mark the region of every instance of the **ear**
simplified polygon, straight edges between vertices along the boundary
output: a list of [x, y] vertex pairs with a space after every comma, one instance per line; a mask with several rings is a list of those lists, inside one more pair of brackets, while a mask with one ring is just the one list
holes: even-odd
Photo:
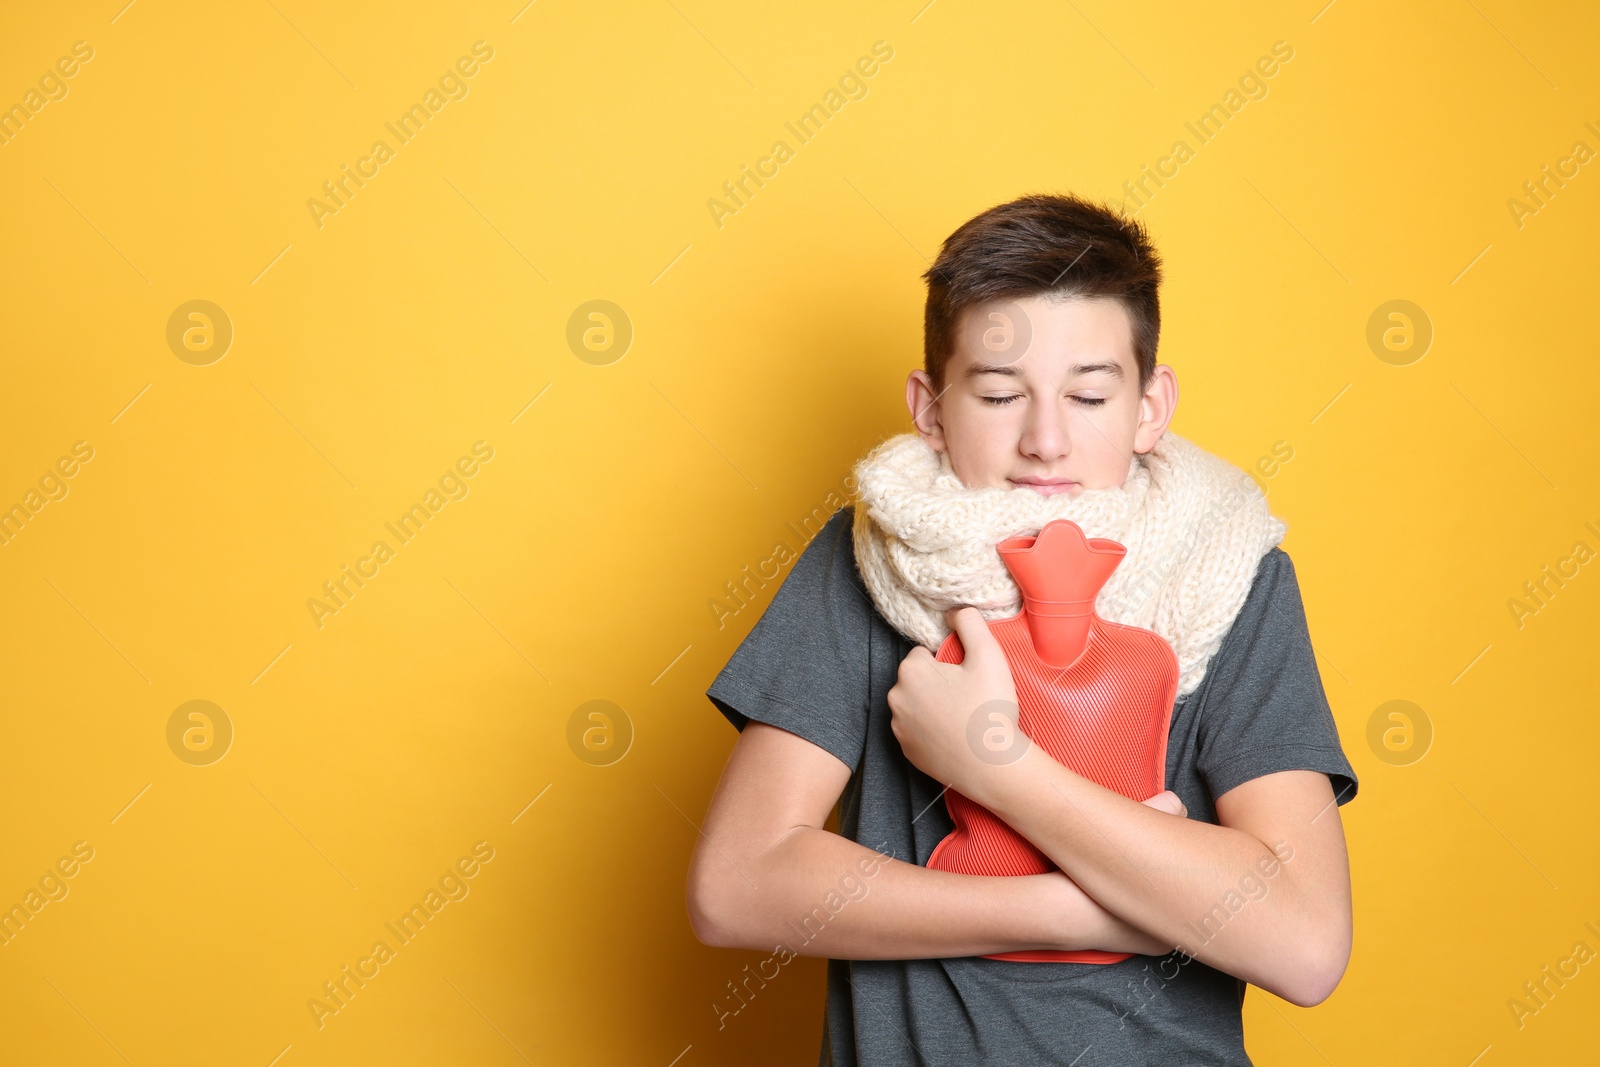
[[907, 377], [905, 397], [916, 431], [923, 436], [936, 451], [944, 452], [945, 444], [940, 405], [941, 390], [936, 390], [929, 375], [923, 369], [915, 369]]
[[1164, 364], [1157, 364], [1139, 403], [1139, 417], [1134, 440], [1134, 451], [1141, 454], [1149, 452], [1166, 430], [1175, 413], [1178, 397], [1178, 386], [1175, 372], [1171, 366]]

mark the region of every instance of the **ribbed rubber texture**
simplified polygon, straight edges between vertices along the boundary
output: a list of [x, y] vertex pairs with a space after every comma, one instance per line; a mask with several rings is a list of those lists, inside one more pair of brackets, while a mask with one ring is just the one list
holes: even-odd
[[[1179, 678], [1177, 659], [1166, 640], [1150, 631], [1093, 617], [1084, 654], [1064, 672], [1041, 663], [1034, 649], [1024, 614], [988, 623], [1010, 664], [1018, 695], [1020, 730], [1054, 759], [1080, 775], [1138, 802], [1163, 791], [1169, 726]], [[955, 829], [934, 848], [927, 867], [969, 874], [1016, 876], [1051, 872], [1059, 869], [1046, 855], [987, 810], [951, 788], [944, 795]], [[1032, 962], [1113, 963], [1133, 955], [1097, 950], [1068, 951], [1032, 950], [991, 955], [987, 958]], [[960, 663], [965, 656], [958, 637], [952, 632], [935, 655], [938, 662]]]

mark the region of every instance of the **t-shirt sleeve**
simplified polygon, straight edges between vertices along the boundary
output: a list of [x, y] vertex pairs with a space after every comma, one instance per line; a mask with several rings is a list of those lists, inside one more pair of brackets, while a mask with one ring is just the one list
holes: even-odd
[[1328, 774], [1336, 803], [1343, 805], [1355, 797], [1359, 782], [1344, 752], [1314, 656], [1294, 565], [1283, 549], [1275, 547], [1261, 558], [1248, 597], [1207, 671], [1198, 723], [1197, 769], [1214, 799], [1250, 779], [1283, 770], [1308, 769]]
[[873, 608], [856, 570], [851, 536], [852, 508], [840, 508], [802, 551], [767, 608], [705, 693], [715, 707], [741, 732], [750, 719], [766, 723], [803, 737], [834, 755], [854, 771], [860, 763], [866, 737], [870, 688], [869, 633]]

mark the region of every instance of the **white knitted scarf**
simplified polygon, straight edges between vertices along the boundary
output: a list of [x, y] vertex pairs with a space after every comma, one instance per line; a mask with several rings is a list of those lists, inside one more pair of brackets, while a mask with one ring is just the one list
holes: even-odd
[[889, 438], [857, 463], [852, 537], [858, 569], [880, 613], [905, 637], [935, 652], [950, 632], [943, 613], [954, 605], [972, 605], [989, 621], [1018, 614], [1022, 596], [995, 548], [1006, 537], [1038, 533], [1046, 522], [1062, 517], [1074, 521], [1088, 537], [1111, 538], [1128, 552], [1100, 592], [1095, 607], [1101, 618], [1154, 631], [1171, 644], [1180, 668], [1179, 698], [1195, 690], [1248, 595], [1259, 560], [1283, 539], [1287, 525], [1269, 513], [1265, 495], [1249, 474], [1167, 430], [1147, 454], [1133, 453], [1123, 486], [1047, 496], [1021, 487], [965, 488], [943, 454], [914, 432]]

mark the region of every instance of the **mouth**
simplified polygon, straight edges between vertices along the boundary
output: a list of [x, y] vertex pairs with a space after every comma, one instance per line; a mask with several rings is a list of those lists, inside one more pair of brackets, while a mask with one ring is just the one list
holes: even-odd
[[1068, 479], [1009, 479], [1015, 487], [1032, 489], [1042, 495], [1049, 496], [1068, 492], [1079, 484]]

